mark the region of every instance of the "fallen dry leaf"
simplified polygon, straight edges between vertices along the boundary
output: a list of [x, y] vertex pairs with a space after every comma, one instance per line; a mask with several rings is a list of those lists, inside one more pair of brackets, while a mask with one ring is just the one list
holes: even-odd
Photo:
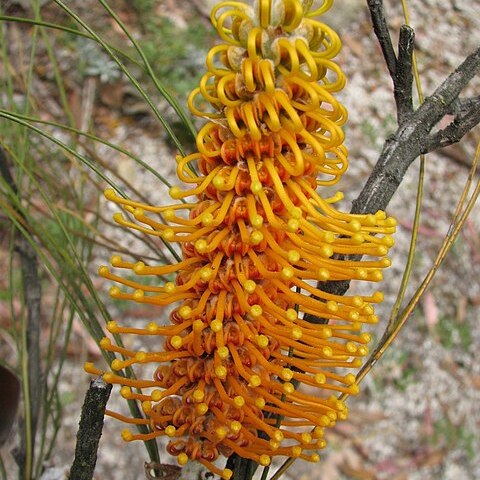
[[470, 382], [472, 386], [476, 389], [480, 389], [480, 375], [473, 375], [471, 376], [470, 377]]
[[362, 468], [357, 469], [349, 467], [348, 465], [343, 465], [340, 469], [342, 473], [348, 476], [354, 480], [376, 480], [377, 477], [374, 471], [368, 469]]
[[430, 292], [426, 292], [424, 296], [423, 295], [422, 305], [427, 326], [431, 331], [438, 324], [439, 318], [439, 313], [435, 298]]
[[0, 390], [2, 393], [0, 396], [0, 447], [6, 441], [14, 422], [20, 398], [20, 382], [16, 375], [4, 366], [0, 365]]

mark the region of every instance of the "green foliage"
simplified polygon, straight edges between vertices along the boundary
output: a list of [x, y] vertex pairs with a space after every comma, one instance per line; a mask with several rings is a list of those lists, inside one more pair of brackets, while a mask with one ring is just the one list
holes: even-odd
[[189, 19], [187, 28], [180, 28], [168, 18], [158, 15], [156, 8], [160, 3], [155, 0], [134, 0], [133, 5], [138, 13], [140, 24], [144, 32], [142, 38], [139, 42], [145, 54], [155, 73], [173, 93], [180, 96], [184, 101], [190, 91], [198, 85], [201, 76], [204, 71], [204, 60], [206, 52], [213, 42], [213, 30], [209, 28], [197, 17]]
[[[61, 393], [59, 385], [74, 317], [79, 317], [85, 329], [97, 341], [104, 335], [104, 324], [111, 319], [91, 279], [91, 267], [97, 263], [92, 254], [98, 244], [118, 251], [118, 245], [103, 236], [98, 224], [107, 221], [102, 216], [99, 192], [108, 182], [139, 198], [142, 196], [96, 156], [95, 145], [116, 150], [115, 156], [129, 157], [139, 168], [151, 168], [131, 153], [88, 132], [81, 132], [74, 127], [76, 121], [68, 103], [70, 76], [64, 84], [64, 74], [58, 67], [59, 53], [52, 46], [52, 27], [42, 23], [39, 10], [28, 28], [28, 48], [19, 72], [16, 72], [19, 62], [10, 62], [9, 56], [20, 50], [11, 50], [11, 38], [5, 35], [7, 22], [0, 23], [0, 61], [6, 67], [0, 77], [0, 89], [5, 93], [0, 97], [0, 143], [8, 153], [9, 166], [22, 195], [7, 195], [5, 186], [0, 182], [0, 209], [8, 222], [2, 229], [24, 237], [36, 252], [43, 284], [53, 298], [49, 310], [47, 351], [42, 352], [42, 370], [46, 378], [29, 379], [27, 369], [23, 370], [26, 387], [29, 380], [43, 382], [41, 399], [29, 397], [28, 389], [24, 393], [24, 415], [26, 416], [31, 405], [39, 401], [44, 409], [38, 426], [37, 445], [28, 453], [32, 478], [38, 478], [53, 449], [62, 420], [62, 407], [73, 400], [73, 392]], [[204, 54], [213, 41], [212, 31], [198, 17], [192, 16], [184, 29], [158, 13], [160, 0], [133, 0], [142, 32], [141, 40], [138, 39], [144, 58], [139, 48], [131, 49], [129, 57], [121, 49], [111, 45], [102, 36], [105, 33], [86, 29], [81, 20], [69, 11], [75, 2], [55, 1], [68, 14], [55, 47], [61, 44], [67, 51], [75, 52], [78, 61], [73, 62], [80, 77], [99, 76], [101, 81], [117, 80], [121, 72], [136, 89], [171, 136], [167, 126], [174, 130], [175, 122], [183, 128], [175, 129], [179, 151], [186, 142], [176, 131], [188, 132], [189, 115], [183, 115], [178, 107], [177, 97], [182, 99], [197, 85], [204, 68]], [[51, 113], [38, 109], [35, 86], [38, 51], [47, 52], [47, 61], [54, 67], [54, 85], [48, 85], [57, 91], [65, 119], [52, 118]], [[389, 370], [396, 366], [400, 375], [393, 382], [403, 390], [416, 379], [414, 361], [406, 354], [395, 352], [383, 361], [383, 375], [374, 375], [375, 386], [382, 388], [388, 379]], [[469, 347], [473, 343], [469, 325], [456, 323], [452, 318], [442, 318], [435, 329], [444, 348]], [[462, 447], [473, 456], [473, 434], [464, 427], [455, 426], [449, 419], [441, 419], [435, 425], [434, 441]], [[368, 142], [379, 147], [388, 131], [391, 131], [396, 120], [390, 115], [379, 125], [364, 119], [361, 129]], [[10, 302], [13, 311], [13, 301], [22, 298], [24, 286], [18, 270], [10, 269], [9, 286], [0, 291], [0, 301]], [[177, 121], [163, 117], [162, 112], [156, 110], [157, 98], [150, 97], [147, 82], [153, 82], [158, 92], [170, 103], [178, 115]], [[18, 357], [26, 365], [29, 360], [28, 350], [18, 340]], [[14, 327], [28, 335], [24, 310]], [[161, 245], [144, 243], [160, 259], [165, 249]], [[153, 443], [147, 445], [151, 460], [159, 461]], [[117, 27], [124, 28], [111, 12], [108, 17]], [[12, 242], [10, 264], [18, 262]], [[157, 172], [150, 171], [159, 181], [169, 183]], [[67, 124], [59, 125], [41, 119], [47, 118]], [[142, 416], [132, 401], [130, 407], [137, 410], [132, 415]], [[119, 309], [127, 308], [127, 302], [118, 302]], [[163, 84], [174, 94], [170, 96]], [[135, 42], [124, 32], [135, 47]]]
[[472, 343], [472, 335], [469, 324], [466, 322], [457, 322], [454, 318], [448, 317], [441, 317], [435, 329], [442, 345], [447, 349], [461, 348], [463, 350], [468, 350]]
[[385, 355], [383, 363], [379, 368], [379, 370], [372, 375], [375, 387], [379, 391], [383, 391], [388, 384], [393, 384], [399, 391], [405, 391], [409, 386], [417, 381], [418, 377], [418, 366], [415, 362], [415, 358], [412, 358], [411, 354], [407, 352], [398, 350], [391, 350]]
[[109, 83], [119, 79], [121, 74], [116, 64], [99, 46], [84, 38], [79, 37], [76, 40], [75, 56], [77, 57], [75, 64], [78, 72], [82, 78], [82, 79], [88, 76], [99, 76], [101, 83]]
[[[61, 228], [57, 219], [47, 219], [45, 226], [46, 229], [49, 233], [54, 243], [59, 243], [71, 241], [73, 245], [77, 245], [81, 242], [81, 238], [78, 234], [88, 235], [89, 233], [81, 219], [75, 217], [66, 212], [59, 212], [58, 217], [65, 227], [66, 229]], [[78, 235], [71, 235], [76, 232]], [[71, 233], [66, 233], [67, 231]]]
[[10, 301], [12, 298], [12, 294], [11, 289], [6, 289], [8, 290], [0, 290], [0, 301]]
[[399, 363], [401, 366], [401, 373], [399, 377], [394, 380], [395, 387], [401, 391], [405, 391], [408, 387], [410, 385], [416, 381], [418, 377], [417, 376], [418, 366], [414, 364], [411, 360], [411, 356], [405, 352], [401, 352], [398, 358]]
[[395, 119], [392, 114], [387, 114], [384, 119], [383, 123], [379, 123], [372, 120], [368, 118], [363, 119], [360, 124], [360, 129], [363, 136], [366, 142], [374, 148], [380, 149], [383, 143], [385, 138], [394, 131], [396, 123]]
[[475, 434], [463, 425], [456, 425], [447, 417], [443, 417], [433, 424], [434, 432], [431, 439], [432, 444], [443, 445], [449, 449], [460, 449], [464, 451], [470, 460], [474, 458], [476, 453], [475, 448]]

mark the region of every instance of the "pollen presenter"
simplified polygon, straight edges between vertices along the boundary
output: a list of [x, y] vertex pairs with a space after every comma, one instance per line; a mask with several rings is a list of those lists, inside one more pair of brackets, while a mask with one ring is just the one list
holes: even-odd
[[[128, 418], [114, 412], [108, 414], [132, 425], [121, 434], [126, 441], [169, 436], [168, 452], [177, 457], [179, 465], [195, 460], [226, 480], [233, 474], [222, 466], [221, 458], [236, 454], [266, 467], [276, 455], [319, 461], [318, 450], [325, 446], [324, 429], [347, 417], [347, 406], [337, 398], [343, 393], [354, 396], [358, 391], [355, 374], [368, 352], [369, 334], [362, 331], [364, 325], [378, 322], [373, 305], [382, 301], [382, 293], [373, 290], [369, 296], [328, 294], [321, 289], [322, 282], [339, 280], [382, 281], [382, 270], [391, 264], [388, 257], [396, 222], [382, 211], [365, 215], [344, 214], [334, 206], [343, 194], [325, 195], [325, 187], [335, 185], [347, 168], [347, 154], [342, 127], [348, 117], [345, 109], [333, 96], [346, 85], [344, 75], [333, 59], [342, 47], [337, 34], [320, 19], [334, 1], [262, 0], [251, 3], [223, 1], [214, 8], [210, 18], [222, 41], [207, 54], [207, 71], [188, 99], [191, 112], [207, 121], [196, 137], [197, 152], [177, 159], [177, 173], [182, 185], [171, 187], [172, 206], [152, 206], [123, 198], [110, 189], [104, 195], [123, 210], [114, 217], [117, 224], [180, 246], [181, 261], [167, 265], [133, 262], [116, 255], [111, 258], [111, 267], [100, 266], [99, 274], [115, 283], [110, 292], [113, 297], [159, 307], [159, 321], [135, 327], [109, 322], [107, 330], [116, 334], [154, 337], [159, 349], [131, 351], [104, 337], [100, 347], [118, 355], [105, 373], [88, 363], [85, 370], [93, 374], [102, 374], [106, 382], [119, 385], [121, 396], [141, 402], [144, 418]], [[143, 364], [153, 366], [151, 377], [130, 379], [120, 374], [123, 369]], [[135, 424], [147, 425], [149, 434], [135, 433]], [[303, 319], [305, 313], [323, 320], [312, 324]], [[363, 260], [344, 259], [343, 255], [364, 256]]]

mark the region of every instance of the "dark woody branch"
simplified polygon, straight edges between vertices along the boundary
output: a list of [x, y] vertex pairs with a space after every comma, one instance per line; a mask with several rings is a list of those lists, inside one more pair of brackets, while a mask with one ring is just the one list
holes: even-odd
[[[385, 209], [413, 161], [421, 155], [457, 142], [469, 131], [480, 123], [480, 97], [465, 99], [458, 98], [461, 92], [480, 71], [480, 47], [466, 58], [460, 66], [451, 74], [444, 81], [435, 91], [418, 109], [399, 118], [399, 126], [396, 132], [386, 140], [378, 161], [358, 198], [353, 201], [351, 213], [359, 214], [372, 213]], [[326, 292], [342, 296], [349, 288], [349, 281], [331, 281], [319, 283], [318, 288]], [[367, 0], [370, 9], [374, 9], [372, 16], [378, 24], [386, 26], [381, 0]], [[391, 50], [391, 40], [387, 39], [383, 27], [378, 41], [384, 42], [385, 62], [392, 64]], [[434, 133], [431, 132], [445, 116], [454, 114], [454, 119], [447, 127]], [[325, 321], [306, 314], [305, 319], [313, 323]], [[400, 68], [405, 69], [403, 75], [412, 75], [406, 71], [407, 62]], [[394, 78], [400, 72], [394, 69]], [[398, 77], [393, 81], [403, 83]], [[412, 81], [405, 79], [405, 85]], [[357, 256], [351, 260], [360, 260]]]
[[[397, 189], [410, 165], [420, 154], [429, 152], [441, 146], [442, 134], [431, 135], [432, 129], [448, 114], [461, 92], [480, 71], [480, 47], [464, 60], [461, 64], [410, 117], [407, 122], [399, 127], [395, 134], [386, 140], [378, 161], [360, 195], [353, 203], [352, 213], [370, 213], [386, 208], [391, 198]], [[472, 101], [467, 111], [459, 114], [461, 118], [468, 119], [468, 125], [470, 129], [480, 122], [479, 102]], [[449, 130], [450, 138], [454, 137], [460, 139], [466, 131], [453, 121]]]
[[77, 439], [74, 461], [70, 471], [69, 480], [92, 480], [96, 463], [98, 446], [102, 432], [105, 410], [112, 388], [112, 384], [106, 384], [100, 377], [92, 381], [85, 397], [84, 406], [83, 404]]
[[397, 120], [399, 125], [403, 125], [407, 121], [414, 110], [412, 97], [413, 75], [413, 55], [415, 34], [413, 29], [407, 25], [403, 25], [400, 29], [397, 64], [395, 72], [392, 78], [394, 86], [394, 96], [397, 109]]
[[[40, 341], [41, 307], [42, 300], [38, 258], [34, 248], [19, 229], [15, 229], [15, 252], [19, 254], [23, 288], [23, 299], [26, 306], [26, 349], [24, 353], [28, 366], [28, 393], [31, 400], [29, 412], [30, 418], [28, 427], [31, 431], [29, 446], [27, 442], [27, 418], [25, 414], [21, 417], [20, 444], [13, 451], [15, 459], [20, 468], [20, 478], [24, 478], [27, 474], [26, 460], [28, 449], [33, 460], [36, 433], [40, 414], [40, 400], [42, 393], [42, 387], [43, 375], [41, 361]], [[13, 210], [21, 221], [25, 221], [25, 216], [22, 210], [21, 201], [21, 192], [11, 172], [6, 152], [0, 144], [0, 192], [10, 203]]]
[[397, 119], [399, 126], [406, 122], [413, 110], [412, 94], [413, 78], [412, 70], [414, 43], [414, 29], [404, 24], [400, 29], [398, 48], [398, 57], [395, 53], [384, 12], [383, 4], [383, 0], [367, 0], [373, 25], [374, 31], [379, 41], [388, 70], [393, 82], [394, 91], [394, 95], [397, 111]]
[[377, 37], [385, 59], [386, 65], [392, 78], [395, 76], [397, 65], [397, 57], [395, 53], [384, 12], [383, 4], [383, 0], [367, 0], [367, 2], [372, 21], [374, 32]]
[[[413, 80], [412, 59], [414, 43], [414, 32], [409, 26], [402, 26], [400, 31], [398, 59], [395, 53], [384, 14], [382, 0], [367, 0], [376, 34], [379, 40], [386, 63], [394, 85], [394, 94], [397, 110], [398, 130], [386, 140], [378, 161], [358, 198], [353, 203], [351, 213], [361, 214], [370, 213], [385, 209], [413, 161], [422, 154], [458, 141], [469, 131], [480, 122], [480, 97], [463, 100], [459, 99], [460, 93], [480, 71], [480, 48], [468, 56], [463, 62], [435, 91], [417, 110], [413, 110], [412, 93]], [[349, 281], [319, 282], [318, 288], [326, 292], [341, 295], [345, 294], [349, 287]], [[229, 460], [230, 465], [238, 468], [242, 476], [235, 475], [235, 479], [249, 478], [248, 466], [251, 462], [233, 455]], [[444, 129], [432, 134], [432, 130], [448, 114], [454, 114], [454, 121]], [[324, 323], [328, 320], [306, 314], [304, 319], [313, 323]], [[353, 261], [361, 257], [353, 257]]]
[[424, 152], [429, 152], [436, 149], [446, 147], [457, 142], [467, 133], [480, 123], [480, 96], [475, 97], [458, 101], [456, 106], [452, 109], [454, 117], [453, 121], [446, 127], [429, 136], [426, 141], [424, 147]]
[[472, 108], [478, 106], [478, 102], [480, 97], [472, 97], [470, 98], [459, 98], [453, 102], [449, 111], [448, 114], [455, 116], [458, 115], [462, 115], [468, 112]]

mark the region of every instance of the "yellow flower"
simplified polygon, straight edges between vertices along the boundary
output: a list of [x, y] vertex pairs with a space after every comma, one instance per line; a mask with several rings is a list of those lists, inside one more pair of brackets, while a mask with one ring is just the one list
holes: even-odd
[[[372, 305], [383, 300], [380, 291], [369, 296], [335, 295], [321, 291], [316, 282], [351, 280], [379, 281], [390, 260], [385, 256], [392, 245], [395, 221], [380, 211], [369, 215], [349, 215], [331, 205], [343, 197], [340, 193], [328, 199], [316, 188], [335, 184], [348, 166], [342, 126], [347, 116], [345, 109], [332, 95], [345, 85], [343, 73], [332, 60], [341, 47], [337, 34], [315, 18], [330, 8], [332, 0], [326, 0], [314, 11], [307, 0], [258, 0], [253, 7], [241, 2], [224, 1], [212, 10], [212, 22], [223, 42], [211, 49], [207, 57], [207, 72], [188, 100], [191, 112], [209, 120], [197, 135], [197, 153], [178, 159], [178, 177], [188, 188], [173, 187], [170, 192], [173, 199], [194, 198], [193, 202], [155, 207], [122, 198], [109, 189], [105, 196], [124, 209], [113, 218], [121, 225], [181, 245], [182, 261], [171, 265], [148, 265], [143, 262], [132, 263], [114, 255], [111, 266], [128, 271], [122, 278], [105, 265], [99, 269], [100, 275], [126, 287], [113, 286], [111, 296], [155, 306], [171, 306], [169, 325], [150, 323], [143, 328], [121, 326], [112, 321], [106, 328], [112, 333], [164, 337], [163, 351], [130, 351], [104, 339], [101, 348], [120, 354], [103, 377], [107, 382], [121, 385], [121, 396], [142, 401], [144, 419], [131, 419], [109, 412], [127, 423], [149, 425], [149, 434], [122, 433], [125, 440], [149, 439], [164, 435], [172, 438], [167, 449], [182, 464], [194, 459], [227, 480], [233, 473], [214, 464], [218, 457], [234, 453], [267, 466], [275, 454], [318, 461], [317, 449], [324, 448], [323, 429], [347, 417], [347, 408], [334, 394], [358, 392], [355, 376], [344, 369], [357, 369], [368, 352], [369, 334], [361, 332], [363, 325], [378, 322]], [[152, 379], [129, 379], [115, 373], [133, 365], [158, 364]], [[367, 255], [369, 260], [359, 261], [339, 259], [339, 255]], [[310, 323], [302, 319], [305, 313], [324, 319], [324, 323]], [[132, 273], [139, 277], [154, 277], [159, 283], [130, 280]], [[99, 373], [90, 363], [86, 370]], [[200, 174], [189, 166], [196, 162]]]

